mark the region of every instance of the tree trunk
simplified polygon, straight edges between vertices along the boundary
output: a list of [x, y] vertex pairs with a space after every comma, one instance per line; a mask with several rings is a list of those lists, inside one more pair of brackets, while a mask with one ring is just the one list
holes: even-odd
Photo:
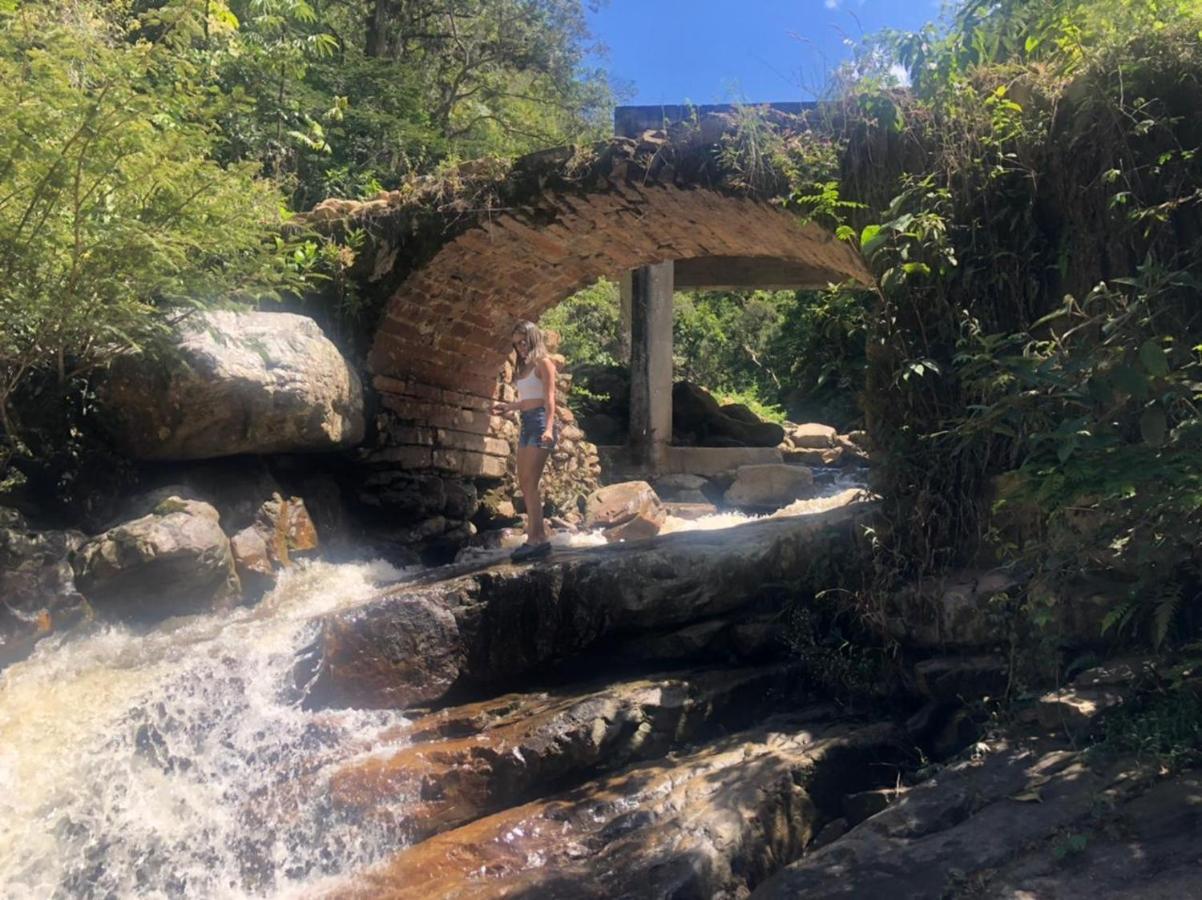
[[365, 55], [370, 58], [382, 58], [388, 55], [388, 26], [393, 4], [392, 0], [372, 0], [371, 11], [368, 16], [366, 31], [365, 50]]

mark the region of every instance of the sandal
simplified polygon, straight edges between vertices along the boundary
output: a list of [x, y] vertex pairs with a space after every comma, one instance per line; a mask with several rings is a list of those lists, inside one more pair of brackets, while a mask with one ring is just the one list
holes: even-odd
[[510, 557], [512, 562], [522, 562], [543, 557], [550, 554], [551, 550], [551, 545], [549, 541], [536, 544], [525, 543], [514, 550]]

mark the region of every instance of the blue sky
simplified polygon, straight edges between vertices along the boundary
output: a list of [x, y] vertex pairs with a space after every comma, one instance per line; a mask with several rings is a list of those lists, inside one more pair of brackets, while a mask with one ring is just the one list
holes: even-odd
[[602, 63], [617, 83], [633, 84], [634, 96], [621, 101], [628, 104], [721, 103], [733, 100], [780, 101], [813, 99], [831, 69], [849, 55], [844, 41], [888, 27], [914, 29], [939, 16], [941, 0], [611, 0], [589, 19], [597, 39], [608, 47], [608, 56]]

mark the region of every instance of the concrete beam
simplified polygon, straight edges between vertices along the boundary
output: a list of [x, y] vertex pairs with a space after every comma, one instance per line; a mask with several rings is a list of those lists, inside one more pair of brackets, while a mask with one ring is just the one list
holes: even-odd
[[619, 346], [618, 351], [620, 363], [629, 365], [631, 360], [632, 307], [632, 285], [633, 271], [627, 271], [621, 275], [619, 284], [620, 290]]
[[675, 289], [736, 290], [744, 289], [783, 290], [822, 289], [845, 280], [845, 276], [831, 269], [809, 266], [791, 261], [768, 257], [711, 256], [675, 260]]
[[631, 355], [630, 444], [633, 457], [649, 471], [658, 471], [665, 458], [672, 436], [673, 310], [672, 303], [674, 290], [673, 263], [669, 261], [636, 269], [631, 272]]

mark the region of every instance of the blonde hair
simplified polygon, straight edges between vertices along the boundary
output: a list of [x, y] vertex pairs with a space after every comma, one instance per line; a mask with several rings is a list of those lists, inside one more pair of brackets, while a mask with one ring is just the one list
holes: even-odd
[[548, 356], [542, 332], [534, 322], [527, 320], [521, 320], [513, 328], [513, 334], [521, 333], [527, 343], [527, 354], [523, 357], [519, 357], [519, 363], [534, 365], [540, 360]]

